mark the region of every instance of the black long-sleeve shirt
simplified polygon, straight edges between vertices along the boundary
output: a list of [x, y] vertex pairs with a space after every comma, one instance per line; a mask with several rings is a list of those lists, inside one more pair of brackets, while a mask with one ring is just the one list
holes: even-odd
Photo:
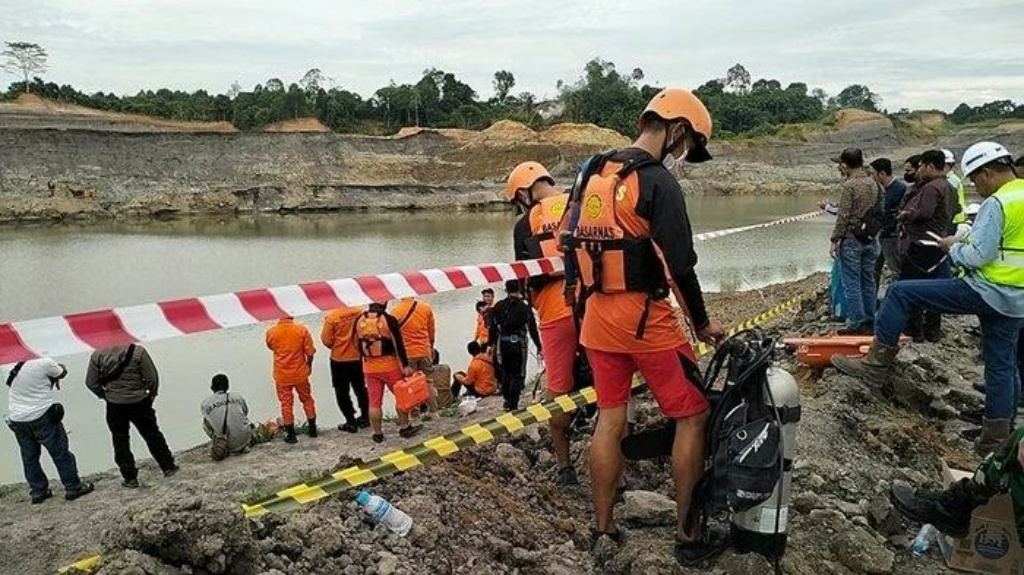
[[510, 296], [498, 301], [489, 313], [489, 345], [495, 345], [501, 335], [518, 335], [525, 338], [527, 331], [539, 352], [542, 348], [537, 326], [533, 311], [529, 305], [523, 298]]
[[[689, 219], [682, 188], [676, 178], [660, 164], [650, 164], [639, 169], [639, 198], [635, 210], [638, 215], [649, 221], [652, 239], [662, 253], [672, 280], [679, 289], [693, 321], [695, 329], [703, 329], [709, 322], [701, 287], [695, 268], [698, 258], [694, 248], [692, 227]], [[616, 153], [611, 159], [616, 162], [624, 162], [628, 160], [653, 160], [652, 156], [645, 151], [637, 148], [626, 148]]]

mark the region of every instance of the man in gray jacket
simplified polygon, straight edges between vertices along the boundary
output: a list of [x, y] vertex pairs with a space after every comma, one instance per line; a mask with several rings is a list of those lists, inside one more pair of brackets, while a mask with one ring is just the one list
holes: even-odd
[[134, 425], [166, 477], [172, 476], [179, 469], [158, 425], [153, 404], [158, 392], [159, 383], [158, 372], [147, 351], [140, 345], [133, 344], [112, 347], [95, 351], [90, 358], [86, 379], [87, 388], [106, 402], [106, 421], [112, 436], [115, 462], [119, 468], [123, 478], [122, 485], [129, 488], [138, 488], [138, 472], [130, 444], [130, 426]]
[[[204, 399], [199, 408], [203, 417], [203, 430], [210, 439], [225, 438], [227, 441], [227, 453], [213, 453], [215, 460], [219, 460], [231, 454], [237, 454], [247, 452], [252, 440], [252, 424], [248, 418], [248, 406], [243, 396], [237, 393], [229, 393], [229, 378], [223, 374], [217, 374], [212, 378], [211, 387], [213, 394]], [[217, 442], [214, 442], [213, 451], [217, 450]]]

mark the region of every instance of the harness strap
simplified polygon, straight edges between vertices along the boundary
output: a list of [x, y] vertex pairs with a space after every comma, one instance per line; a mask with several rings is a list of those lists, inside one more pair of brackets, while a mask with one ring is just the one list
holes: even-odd
[[405, 316], [398, 323], [399, 328], [403, 327], [411, 318], [417, 307], [418, 301], [414, 300], [410, 308]]
[[13, 382], [23, 367], [26, 362], [22, 361], [17, 363], [12, 369], [9, 374], [6, 380], [6, 385], [11, 388]]
[[134, 343], [129, 345], [124, 357], [121, 360], [110, 373], [100, 378], [99, 385], [103, 387], [119, 378], [132, 360], [136, 347]]
[[652, 299], [652, 297], [649, 293], [645, 298], [643, 311], [639, 319], [635, 334], [635, 339], [639, 340], [643, 340], [649, 315]]

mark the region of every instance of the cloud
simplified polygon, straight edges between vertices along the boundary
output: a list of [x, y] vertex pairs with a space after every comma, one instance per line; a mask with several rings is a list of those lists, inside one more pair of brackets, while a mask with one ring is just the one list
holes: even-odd
[[543, 97], [555, 95], [556, 80], [575, 81], [587, 60], [600, 56], [624, 69], [643, 68], [649, 82], [695, 87], [741, 61], [755, 78], [776, 78], [784, 84], [799, 81], [835, 93], [851, 83], [868, 84], [890, 108], [952, 108], [962, 100], [975, 104], [994, 98], [1020, 98], [1024, 93], [1024, 60], [1019, 57], [1020, 22], [1024, 21], [1024, 2], [1011, 0], [976, 0], [968, 6], [952, 0], [894, 3], [881, 0], [863, 0], [856, 5], [785, 0], [614, 1], [468, 0], [417, 2], [410, 0], [337, 1], [221, 0], [183, 2], [176, 0], [1, 0], [0, 40], [40, 42], [52, 54], [48, 79], [90, 91], [129, 93], [145, 88], [223, 91], [235, 80], [248, 87], [272, 77], [294, 82], [309, 68], [318, 67], [341, 86], [368, 95], [390, 80], [413, 83], [426, 68], [437, 67], [454, 73], [487, 97], [495, 69], [510, 69], [518, 79], [515, 91], [529, 90]]

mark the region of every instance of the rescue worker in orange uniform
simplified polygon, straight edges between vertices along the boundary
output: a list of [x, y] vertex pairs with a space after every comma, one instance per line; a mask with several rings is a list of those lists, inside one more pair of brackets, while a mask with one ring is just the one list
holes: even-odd
[[608, 536], [618, 544], [620, 536], [613, 519], [613, 504], [624, 461], [619, 444], [626, 428], [628, 404], [634, 370], [639, 369], [664, 415], [676, 421], [672, 458], [678, 516], [675, 550], [676, 560], [684, 566], [700, 564], [724, 548], [725, 534], [701, 529], [699, 522], [687, 521], [692, 491], [704, 468], [704, 434], [709, 404], [683, 364], [696, 365], [696, 358], [667, 294], [674, 285], [700, 340], [715, 345], [725, 336], [722, 326], [707, 315], [695, 267], [697, 259], [682, 189], [671, 170], [683, 160], [695, 163], [711, 159], [706, 147], [713, 124], [705, 105], [689, 91], [667, 87], [651, 100], [639, 119], [640, 137], [629, 147], [601, 157], [579, 195], [573, 198], [563, 237], [565, 248], [571, 249], [586, 303], [580, 335], [593, 371], [599, 416], [590, 451], [590, 468], [596, 516], [592, 542]]
[[293, 392], [298, 395], [307, 419], [307, 436], [314, 438], [318, 435], [316, 423], [316, 407], [311, 392], [309, 378], [315, 353], [315, 348], [309, 331], [304, 325], [296, 324], [290, 316], [279, 320], [277, 324], [267, 330], [265, 337], [267, 347], [273, 351], [273, 374], [285, 432], [285, 442], [292, 444], [297, 442], [294, 423], [294, 399]]
[[[369, 402], [362, 369], [362, 362], [354, 336], [354, 324], [364, 309], [360, 307], [343, 307], [331, 311], [325, 316], [321, 332], [321, 343], [331, 350], [330, 361], [331, 379], [335, 394], [337, 404], [345, 419], [345, 423], [338, 426], [339, 430], [355, 433], [361, 428], [369, 428]], [[360, 415], [356, 417], [351, 395], [354, 391]]]
[[[382, 443], [384, 439], [382, 428], [384, 388], [393, 389], [394, 385], [412, 373], [398, 320], [386, 311], [386, 303], [372, 303], [355, 321], [354, 333], [363, 363], [363, 371], [369, 398], [369, 413], [374, 442]], [[412, 437], [422, 429], [421, 425], [414, 426], [409, 423], [409, 413], [398, 411], [399, 435], [404, 438]]]
[[[515, 167], [508, 177], [505, 192], [507, 200], [521, 207], [524, 213], [514, 226], [513, 239], [516, 260], [536, 259], [548, 257], [560, 257], [557, 234], [568, 200], [568, 195], [555, 187], [555, 181], [544, 166], [536, 162], [524, 162]], [[576, 325], [572, 309], [566, 304], [564, 274], [532, 278], [528, 281], [529, 299], [538, 314], [539, 333], [544, 354], [543, 359], [546, 374], [547, 394], [549, 398], [572, 392], [574, 385], [574, 367], [578, 344]], [[562, 413], [551, 417], [549, 424], [553, 450], [558, 466], [556, 483], [560, 485], [578, 485], [576, 472], [570, 461], [568, 430], [570, 414]]]
[[[398, 321], [410, 366], [414, 372], [419, 371], [424, 373], [431, 381], [434, 370], [434, 364], [433, 359], [436, 336], [435, 316], [432, 308], [427, 302], [420, 299], [408, 297], [401, 300], [390, 312]], [[437, 416], [439, 411], [437, 401], [437, 392], [432, 383], [430, 387], [430, 398], [427, 404], [431, 416]]]
[[472, 357], [466, 372], [457, 372], [454, 376], [451, 392], [454, 398], [458, 398], [461, 392], [462, 387], [466, 388], [468, 395], [483, 397], [492, 395], [497, 392], [497, 380], [494, 369], [492, 353], [476, 341], [468, 343], [467, 350]]
[[489, 337], [489, 329], [487, 323], [487, 313], [489, 309], [485, 301], [479, 301], [474, 305], [477, 313], [476, 322], [476, 327], [474, 336], [474, 340], [482, 345], [486, 343]]

